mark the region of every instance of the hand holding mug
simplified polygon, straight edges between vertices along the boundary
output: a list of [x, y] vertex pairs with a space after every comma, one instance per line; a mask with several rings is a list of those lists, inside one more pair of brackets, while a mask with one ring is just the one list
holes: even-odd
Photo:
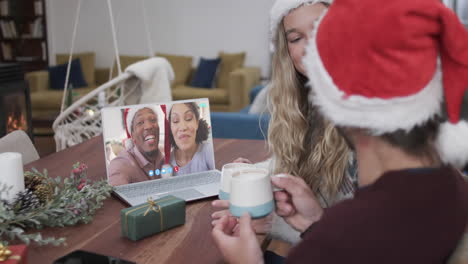
[[[223, 216], [229, 217], [233, 217], [229, 211], [229, 200], [214, 200], [211, 205], [215, 208], [220, 210], [215, 212], [211, 215], [212, 219], [212, 225], [215, 226], [220, 220]], [[273, 220], [273, 214], [269, 214], [269, 215], [263, 218], [257, 219], [252, 219], [252, 226], [254, 229], [256, 234], [265, 234], [271, 231]], [[237, 225], [234, 229], [238, 229]]]
[[212, 207], [213, 207], [218, 210], [211, 214], [212, 222], [211, 222], [214, 227], [223, 217], [232, 217], [228, 209], [229, 209], [229, 201], [227, 200], [215, 200], [211, 202]]
[[281, 175], [273, 176], [272, 179], [273, 185], [284, 190], [275, 192], [276, 209], [276, 213], [284, 218], [286, 222], [298, 231], [303, 232], [311, 225], [320, 219], [323, 213], [323, 210], [309, 186], [301, 178], [283, 174]]
[[236, 220], [226, 216], [222, 217], [218, 223], [214, 227], [212, 231], [212, 236], [214, 239], [215, 243], [220, 250], [227, 263], [263, 263], [263, 254], [253, 229], [252, 229], [250, 216], [246, 213], [239, 219], [239, 228], [235, 231]]

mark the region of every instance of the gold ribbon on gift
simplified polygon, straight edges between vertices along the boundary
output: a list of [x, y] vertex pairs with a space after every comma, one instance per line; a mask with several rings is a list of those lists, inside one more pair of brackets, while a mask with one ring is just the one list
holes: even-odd
[[2, 262], [10, 259], [15, 260], [21, 260], [21, 256], [15, 255], [11, 256], [12, 253], [11, 250], [9, 250], [7, 246], [4, 246], [1, 242], [0, 245], [0, 262]]
[[[154, 211], [155, 213], [159, 213], [161, 211], [161, 207], [151, 198], [153, 197], [150, 197], [146, 200], [148, 201], [148, 205], [149, 205], [147, 209], [144, 214], [145, 217], [150, 211]], [[154, 207], [157, 206], [157, 208]]]
[[[163, 211], [161, 207], [158, 203], [159, 203], [171, 200], [175, 198], [176, 197], [168, 197], [168, 198], [157, 201], [157, 202], [152, 199], [152, 196], [147, 199], [148, 203], [128, 211], [125, 214], [125, 234], [129, 235], [128, 234], [128, 215], [131, 213], [141, 209], [147, 207], [147, 209], [144, 214], [143, 216], [145, 216], [151, 211], [153, 211], [160, 214], [160, 228], [161, 232], [164, 228], [163, 217]], [[156, 206], [157, 208], [154, 207]]]

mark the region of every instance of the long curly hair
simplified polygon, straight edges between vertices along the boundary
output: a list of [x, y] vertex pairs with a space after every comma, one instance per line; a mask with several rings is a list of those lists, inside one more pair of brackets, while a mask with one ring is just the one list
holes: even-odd
[[328, 200], [333, 202], [336, 198], [338, 192], [349, 164], [351, 153], [344, 139], [333, 125], [322, 117], [314, 106], [310, 105], [307, 100], [308, 90], [306, 86], [307, 78], [296, 71], [289, 54], [283, 22], [277, 28], [275, 43], [276, 51], [273, 56], [272, 63], [272, 81], [270, 85], [268, 107], [271, 114], [268, 133], [269, 147], [274, 156], [274, 173], [287, 173], [297, 176], [302, 177], [316, 194], [321, 193]]
[[[189, 102], [187, 103], [183, 103], [193, 112], [197, 122], [198, 122], [198, 128], [196, 132], [196, 134], [195, 141], [197, 145], [201, 144], [204, 141], [208, 139], [209, 133], [210, 133], [209, 128], [207, 121], [201, 118], [200, 115], [199, 108], [197, 104], [193, 102]], [[171, 144], [171, 146], [177, 149], [178, 147], [175, 142], [175, 140], [171, 129], [169, 129], [169, 140]], [[172, 106], [168, 116], [169, 125], [170, 124], [172, 119], [171, 117], [172, 111]]]

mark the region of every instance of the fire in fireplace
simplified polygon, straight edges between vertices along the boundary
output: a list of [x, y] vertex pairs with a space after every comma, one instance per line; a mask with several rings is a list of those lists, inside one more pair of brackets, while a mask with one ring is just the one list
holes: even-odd
[[22, 130], [27, 131], [28, 129], [27, 122], [23, 112], [14, 111], [7, 117], [6, 128], [6, 132], [7, 134], [13, 131], [18, 130]]
[[31, 115], [29, 88], [24, 78], [21, 66], [17, 64], [0, 64], [0, 137], [15, 130], [24, 130], [32, 138]]

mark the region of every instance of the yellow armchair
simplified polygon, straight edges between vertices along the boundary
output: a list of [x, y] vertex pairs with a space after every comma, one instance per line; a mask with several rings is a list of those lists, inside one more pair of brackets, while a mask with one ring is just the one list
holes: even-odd
[[[54, 90], [50, 89], [49, 78], [49, 72], [44, 70], [42, 71], [37, 71], [26, 73], [25, 77], [29, 84], [30, 89], [31, 101], [32, 118], [36, 120], [42, 120], [53, 121], [60, 111], [63, 94], [63, 90]], [[95, 54], [92, 52], [87, 52], [83, 53], [74, 54], [73, 58], [79, 58], [80, 60], [84, 76], [88, 84], [88, 87], [76, 88], [73, 89], [75, 95], [78, 98], [86, 94], [95, 89], [98, 84], [96, 82], [96, 71], [94, 63], [95, 59]], [[57, 63], [61, 63], [67, 60], [68, 56], [65, 54], [57, 54]]]
[[[233, 71], [229, 74], [228, 95], [230, 100], [229, 101], [228, 109], [225, 111], [232, 111], [236, 112], [248, 105], [250, 102], [249, 94], [252, 88], [256, 86], [260, 83], [260, 68], [256, 67], [243, 67], [245, 68], [240, 68]], [[221, 111], [223, 110], [218, 110], [214, 109], [217, 111]]]
[[48, 71], [42, 70], [43, 71], [39, 71], [31, 72], [26, 74], [26, 78], [29, 83], [30, 91], [32, 93], [44, 91], [48, 91], [49, 81], [49, 76]]

